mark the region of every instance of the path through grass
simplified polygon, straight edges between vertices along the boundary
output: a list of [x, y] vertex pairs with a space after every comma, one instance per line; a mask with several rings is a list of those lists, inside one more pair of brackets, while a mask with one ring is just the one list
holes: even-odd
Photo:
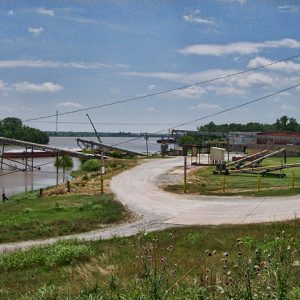
[[[208, 226], [177, 228], [155, 233], [141, 234], [128, 238], [116, 238], [106, 241], [84, 242], [65, 242], [21, 253], [6, 254], [0, 257], [0, 294], [5, 299], [56, 299], [142, 299], [181, 299], [230, 299], [227, 293], [232, 293], [233, 299], [268, 299], [267, 294], [277, 295], [275, 299], [299, 299], [300, 275], [299, 253], [300, 247], [300, 220], [294, 220], [289, 222], [232, 226]], [[260, 297], [247, 298], [237, 294], [240, 290], [247, 295], [247, 275], [249, 275], [253, 284], [252, 291], [260, 295], [265, 292], [265, 298]], [[277, 297], [281, 291], [290, 297], [282, 298]], [[156, 290], [157, 297], [152, 296]]]

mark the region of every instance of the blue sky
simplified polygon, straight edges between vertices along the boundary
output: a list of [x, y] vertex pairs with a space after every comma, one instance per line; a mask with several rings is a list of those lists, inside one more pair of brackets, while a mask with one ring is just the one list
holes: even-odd
[[[229, 0], [167, 1], [35, 1], [0, 1], [0, 119], [13, 115], [24, 120], [35, 117], [78, 109], [156, 92], [217, 77], [262, 65], [300, 53], [300, 1]], [[300, 59], [295, 59], [272, 67], [223, 80], [133, 102], [87, 111], [96, 124], [99, 131], [142, 131], [153, 132], [208, 115], [296, 84], [300, 83]], [[271, 123], [283, 115], [295, 117], [300, 123], [299, 96], [300, 89], [295, 89], [261, 102], [199, 122], [183, 127], [187, 129], [193, 129], [210, 121], [217, 123], [246, 122], [253, 121]], [[87, 122], [86, 111], [59, 117], [59, 121], [76, 122], [80, 124], [59, 124], [59, 130], [91, 131], [91, 125], [81, 123]], [[55, 117], [25, 124], [45, 130], [55, 130]]]

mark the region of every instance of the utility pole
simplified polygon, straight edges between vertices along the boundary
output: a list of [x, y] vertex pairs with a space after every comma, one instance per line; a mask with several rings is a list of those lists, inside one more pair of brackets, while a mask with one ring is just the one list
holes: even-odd
[[88, 114], [85, 115], [88, 117], [88, 118], [94, 130], [96, 136], [100, 144], [102, 143], [102, 141], [95, 127]]
[[[104, 160], [104, 156], [103, 149], [99, 149], [101, 150], [101, 164], [100, 168], [101, 168], [100, 172], [101, 178], [101, 194], [105, 193], [104, 192], [104, 175], [105, 169]], [[88, 114], [86, 114], [94, 130], [96, 136], [100, 144], [102, 144], [102, 141], [93, 123]]]
[[56, 110], [56, 137], [58, 134], [58, 110]]
[[146, 132], [144, 138], [146, 142], [146, 149], [147, 157], [149, 155], [148, 146], [148, 141], [149, 137], [147, 133]]
[[187, 191], [187, 158], [188, 157], [184, 156], [184, 193], [188, 192]]
[[101, 150], [101, 194], [104, 194], [104, 171], [105, 173], [104, 161], [103, 150]]

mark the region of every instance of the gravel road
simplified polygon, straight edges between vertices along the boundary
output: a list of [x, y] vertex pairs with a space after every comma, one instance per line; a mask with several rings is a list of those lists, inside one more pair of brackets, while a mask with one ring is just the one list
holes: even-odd
[[222, 197], [190, 195], [182, 195], [165, 192], [158, 187], [160, 177], [169, 170], [182, 165], [183, 161], [182, 157], [166, 159], [152, 159], [130, 170], [124, 172], [114, 177], [111, 183], [111, 188], [118, 199], [132, 211], [137, 215], [137, 221], [116, 226], [107, 229], [95, 230], [90, 232], [61, 237], [42, 240], [3, 244], [0, 245], [0, 252], [13, 251], [19, 249], [26, 249], [38, 245], [50, 244], [62, 239], [77, 238], [83, 240], [93, 240], [106, 239], [116, 236], [128, 236], [133, 235], [141, 231], [150, 231], [159, 230], [178, 225], [202, 225], [237, 224], [276, 221], [292, 219], [300, 215], [300, 196], [284, 197], [264, 197], [260, 198], [246, 197]]

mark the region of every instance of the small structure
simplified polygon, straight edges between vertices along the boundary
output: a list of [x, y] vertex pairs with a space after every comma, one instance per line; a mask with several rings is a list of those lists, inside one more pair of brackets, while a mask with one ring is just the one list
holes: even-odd
[[225, 157], [225, 151], [227, 151], [223, 148], [215, 147], [211, 147], [210, 150], [210, 162], [213, 164], [217, 164], [219, 162], [223, 162]]
[[228, 135], [228, 147], [230, 151], [232, 151], [245, 152], [246, 148], [250, 145], [254, 145], [257, 144], [257, 132], [230, 132]]

